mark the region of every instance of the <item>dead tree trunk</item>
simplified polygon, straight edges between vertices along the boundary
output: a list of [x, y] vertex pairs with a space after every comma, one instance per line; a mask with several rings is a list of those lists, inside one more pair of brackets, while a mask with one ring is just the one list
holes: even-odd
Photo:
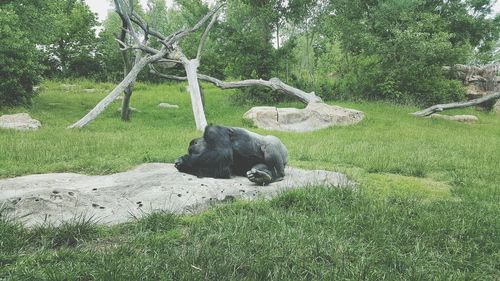
[[[124, 95], [122, 103], [121, 118], [122, 120], [127, 121], [129, 120], [129, 109], [130, 99], [132, 94], [133, 88], [133, 83], [124, 90]], [[122, 62], [123, 60], [123, 67], [124, 79], [132, 68], [130, 58], [130, 50], [121, 50]], [[120, 35], [115, 37], [118, 39], [118, 45], [120, 49], [122, 47], [120, 42], [126, 42], [127, 38], [127, 32], [126, 32], [128, 24], [126, 18], [120, 13], [118, 13], [121, 19], [122, 23], [122, 27]], [[140, 52], [136, 51], [136, 59], [139, 58], [140, 60]]]
[[465, 102], [460, 102], [444, 104], [439, 104], [435, 105], [423, 110], [412, 113], [410, 114], [417, 116], [428, 116], [436, 112], [440, 112], [444, 110], [456, 108], [462, 108], [481, 104], [492, 100], [499, 99], [500, 97], [500, 92], [496, 92], [496, 93], [476, 99]]
[[[126, 28], [126, 32], [129, 34], [134, 44], [130, 45], [118, 39], [123, 51], [132, 49], [137, 51], [135, 63], [123, 80], [102, 100], [88, 113], [81, 119], [67, 128], [81, 128], [89, 123], [97, 117], [112, 102], [116, 99], [119, 94], [126, 92], [122, 108], [122, 114], [128, 114], [129, 110], [128, 105], [132, 90], [132, 86], [139, 72], [147, 65], [167, 57], [177, 51], [177, 43], [185, 36], [196, 31], [222, 7], [222, 3], [216, 6], [196, 24], [192, 28], [175, 32], [168, 36], [166, 36], [150, 28], [142, 19], [138, 14], [133, 11], [133, 1], [115, 0], [115, 8]], [[190, 86], [194, 101], [193, 110], [201, 105], [199, 90], [196, 73], [199, 62], [195, 61], [192, 62], [186, 59], [185, 64], [186, 70], [191, 77], [191, 81], [196, 87]], [[197, 128], [203, 130], [206, 122], [203, 110], [195, 112], [195, 117]], [[154, 38], [163, 46], [158, 50], [147, 45], [147, 41], [150, 36]], [[135, 31], [132, 22], [142, 30], [143, 34], [142, 36]], [[138, 38], [144, 38], [143, 41]], [[182, 57], [186, 57], [181, 53]]]
[[198, 59], [188, 60], [185, 56], [181, 56], [181, 60], [185, 68], [186, 73], [188, 82], [188, 86], [191, 96], [191, 100], [193, 112], [197, 129], [203, 131], [207, 124], [205, 116], [204, 109], [201, 97], [200, 88], [197, 77], [197, 69], [199, 65]]

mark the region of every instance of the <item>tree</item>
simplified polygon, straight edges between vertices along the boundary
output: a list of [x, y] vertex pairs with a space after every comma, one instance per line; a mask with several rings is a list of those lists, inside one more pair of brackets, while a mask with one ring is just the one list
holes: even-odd
[[377, 1], [351, 0], [331, 1], [329, 8], [332, 15], [326, 19], [337, 30], [332, 30], [329, 36], [338, 38], [347, 59], [339, 62], [345, 64], [344, 71], [339, 73], [342, 91], [350, 91], [355, 95], [370, 99], [388, 99], [401, 102], [411, 101], [421, 104], [431, 104], [439, 102], [457, 100], [464, 96], [457, 81], [450, 80], [442, 70], [442, 66], [466, 62], [473, 48], [486, 50], [499, 36], [498, 19], [491, 19], [487, 17], [492, 1], [461, 1], [399, 0]]
[[116, 82], [123, 79], [123, 64], [124, 64], [121, 52], [117, 45], [116, 39], [120, 36], [122, 24], [119, 16], [113, 10], [108, 13], [106, 20], [103, 23], [103, 29], [99, 34], [96, 55], [101, 64], [101, 70], [102, 72], [101, 79], [105, 81], [111, 81]]
[[33, 89], [33, 85], [39, 81], [41, 68], [38, 63], [37, 51], [34, 45], [30, 41], [27, 33], [16, 27], [24, 25], [16, 14], [12, 4], [0, 4], [0, 36], [2, 43], [0, 47], [0, 86], [0, 105], [6, 105], [11, 106], [31, 103], [31, 99], [34, 95]]
[[[137, 50], [135, 63], [123, 80], [102, 100], [88, 114], [68, 128], [80, 128], [86, 125], [94, 119], [122, 92], [133, 84], [138, 74], [144, 67], [149, 65], [154, 72], [154, 63], [163, 62], [181, 64], [185, 67], [186, 77], [180, 77], [164, 76], [173, 79], [182, 79], [187, 80], [197, 129], [203, 131], [207, 124], [201, 100], [198, 79], [202, 79], [213, 83], [222, 88], [235, 88], [251, 86], [262, 86], [281, 91], [296, 97], [307, 104], [314, 103], [322, 103], [321, 99], [312, 93], [308, 93], [285, 84], [276, 78], [268, 80], [248, 80], [237, 82], [224, 82], [197, 72], [204, 44], [207, 38], [208, 32], [215, 22], [218, 12], [222, 5], [217, 5], [191, 28], [177, 31], [167, 36], [151, 28], [132, 8], [122, 1], [115, 0], [115, 7], [122, 20], [125, 29], [132, 39], [130, 45], [120, 39], [122, 50], [133, 49]], [[182, 51], [178, 44], [180, 40], [189, 34], [196, 32], [210, 18], [212, 18], [201, 38], [197, 53], [195, 58], [189, 59]], [[147, 42], [150, 37], [162, 45], [160, 49], [155, 49]], [[144, 34], [140, 37], [135, 28], [140, 29]]]
[[99, 69], [99, 64], [95, 57], [95, 50], [97, 43], [97, 39], [95, 33], [95, 28], [97, 24], [96, 16], [82, 0], [53, 0], [48, 2], [51, 13], [51, 31], [47, 36], [43, 48], [48, 69], [47, 74], [51, 76], [73, 77], [88, 76], [96, 73]]
[[[112, 102], [123, 92], [134, 83], [140, 71], [146, 66], [156, 62], [169, 61], [183, 64], [188, 75], [193, 107], [197, 128], [201, 130], [205, 127], [206, 123], [201, 100], [198, 82], [196, 78], [196, 70], [199, 63], [197, 59], [189, 60], [182, 52], [178, 44], [181, 39], [201, 28], [205, 22], [215, 14], [220, 9], [221, 5], [218, 5], [193, 26], [187, 29], [179, 30], [167, 36], [153, 29], [143, 20], [141, 16], [133, 11], [133, 7], [130, 6], [122, 0], [115, 0], [115, 10], [119, 14], [123, 24], [131, 38], [131, 44], [121, 41], [122, 50], [132, 49], [137, 50], [137, 54], [134, 64], [123, 80], [100, 102], [86, 115], [68, 128], [80, 128], [86, 125], [94, 119]], [[157, 49], [148, 44], [150, 38], [161, 44], [161, 48]], [[135, 29], [141, 30], [144, 34], [142, 37]]]

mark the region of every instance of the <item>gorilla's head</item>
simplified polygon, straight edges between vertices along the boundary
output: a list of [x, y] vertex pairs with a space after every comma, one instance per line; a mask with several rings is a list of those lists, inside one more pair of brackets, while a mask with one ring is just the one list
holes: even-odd
[[199, 154], [205, 150], [206, 150], [207, 145], [206, 142], [203, 137], [199, 137], [201, 138], [196, 138], [192, 140], [191, 141], [189, 145], [188, 151], [189, 155], [192, 155]]

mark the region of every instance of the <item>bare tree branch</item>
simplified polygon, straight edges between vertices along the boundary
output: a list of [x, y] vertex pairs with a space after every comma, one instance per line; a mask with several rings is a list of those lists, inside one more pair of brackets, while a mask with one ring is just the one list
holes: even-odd
[[[322, 99], [314, 94], [314, 92], [308, 93], [296, 88], [286, 84], [277, 78], [272, 78], [269, 80], [253, 79], [238, 81], [229, 82], [225, 82], [210, 76], [198, 73], [197, 78], [203, 81], [209, 82], [222, 89], [230, 89], [248, 87], [260, 86], [270, 88], [270, 89], [279, 91], [297, 98], [306, 104], [318, 102], [322, 102]], [[186, 81], [188, 77], [183, 77], [172, 75], [165, 74], [161, 73], [154, 68], [153, 68], [151, 72], [161, 77], [172, 80]]]
[[210, 22], [204, 32], [200, 40], [200, 41], [196, 57], [196, 59], [201, 60], [201, 55], [210, 30], [218, 17], [219, 13], [218, 12], [214, 14]]
[[176, 32], [169, 36], [163, 41], [166, 45], [170, 46], [184, 37], [189, 34], [195, 32], [211, 17], [225, 5], [224, 3], [221, 3], [216, 6], [206, 15], [196, 24], [191, 28], [189, 29]]
[[[122, 20], [126, 25], [126, 29], [132, 37], [134, 41], [138, 44], [142, 44], [138, 37], [130, 20], [129, 13], [128, 11], [124, 11], [124, 9], [121, 4], [119, 0], [114, 0], [116, 13], [117, 12]], [[133, 6], [129, 7], [130, 11], [132, 11]], [[126, 5], [128, 4], [123, 3]]]
[[164, 35], [157, 31], [148, 27], [144, 20], [140, 17], [140, 15], [135, 12], [133, 12], [132, 15], [133, 17], [131, 18], [132, 22], [136, 23], [143, 31], [155, 37], [160, 41], [164, 41], [166, 38]]

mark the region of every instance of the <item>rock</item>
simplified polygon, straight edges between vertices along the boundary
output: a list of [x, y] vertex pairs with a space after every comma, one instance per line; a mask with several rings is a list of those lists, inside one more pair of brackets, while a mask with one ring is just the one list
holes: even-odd
[[238, 198], [243, 200], [266, 199], [280, 194], [287, 190], [314, 186], [355, 187], [344, 174], [321, 170], [305, 170], [287, 167], [284, 180], [265, 186], [257, 186], [244, 177], [236, 177], [229, 179], [202, 178], [178, 172], [173, 164], [155, 163], [142, 164], [131, 171], [108, 175], [90, 176], [72, 173], [59, 173], [32, 175], [0, 180], [0, 206], [5, 206], [5, 213], [10, 217], [17, 218], [27, 226], [46, 222], [56, 225], [82, 215], [90, 217], [102, 224], [118, 224], [154, 211], [159, 210], [181, 214], [188, 214], [202, 211], [213, 203], [231, 201]]
[[82, 91], [86, 93], [92, 93], [96, 92], [96, 89], [83, 89]]
[[61, 84], [61, 87], [66, 90], [69, 90], [74, 89], [78, 86], [77, 85], [71, 84]]
[[0, 128], [8, 129], [23, 130], [35, 130], [40, 129], [41, 125], [40, 121], [31, 118], [29, 114], [25, 113], [18, 113], [20, 114], [4, 115], [0, 116]]
[[[132, 112], [140, 112], [135, 108], [133, 107], [129, 107], [129, 111]], [[122, 108], [121, 107], [117, 109], [117, 112], [121, 112], [122, 110]]]
[[[481, 89], [481, 87], [477, 85], [474, 84], [470, 84], [466, 86], [467, 96], [468, 99], [471, 100], [483, 97], [489, 95], [493, 94], [495, 91], [488, 91]], [[479, 104], [475, 106], [476, 110], [484, 111], [488, 111], [495, 110], [495, 102], [498, 100], [491, 100], [480, 104]]]
[[478, 85], [474, 84], [470, 84], [465, 87], [466, 91], [467, 98], [470, 100], [480, 98], [488, 94], [488, 93], [481, 89]]
[[157, 107], [164, 108], [174, 108], [176, 109], [180, 107], [177, 105], [175, 105], [167, 103], [161, 103], [157, 105], [159, 106]]
[[360, 122], [364, 117], [363, 112], [351, 109], [334, 106], [322, 103], [310, 103], [304, 109], [288, 108], [264, 107], [253, 107], [244, 114], [244, 118], [253, 122], [255, 126], [265, 129], [270, 130], [287, 131], [302, 132], [319, 130], [325, 128], [336, 125], [351, 125]]
[[462, 122], [467, 123], [471, 123], [476, 122], [479, 120], [476, 116], [472, 115], [445, 115], [437, 114], [433, 114], [429, 116], [432, 118], [436, 118], [454, 121]]

